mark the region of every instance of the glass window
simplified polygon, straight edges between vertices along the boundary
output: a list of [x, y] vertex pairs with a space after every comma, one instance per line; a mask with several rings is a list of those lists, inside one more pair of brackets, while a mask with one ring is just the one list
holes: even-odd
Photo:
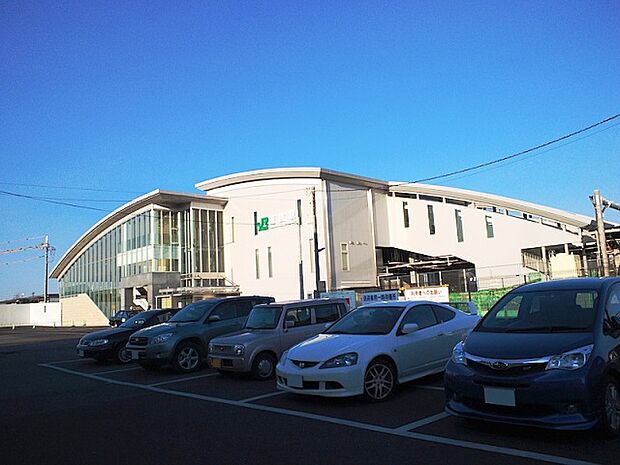
[[463, 232], [463, 225], [462, 214], [461, 210], [456, 209], [455, 212], [455, 217], [457, 234], [457, 238], [458, 242], [462, 242], [464, 241]]
[[405, 324], [414, 323], [418, 325], [419, 329], [423, 329], [437, 324], [438, 322], [437, 318], [430, 305], [417, 305], [409, 310], [403, 319], [400, 326], [401, 330]]
[[256, 211], [254, 213], [253, 211], [254, 229], [254, 235], [258, 235], [258, 215]]
[[260, 279], [260, 264], [259, 253], [259, 249], [255, 249], [255, 273], [256, 279]]
[[252, 301], [248, 300], [239, 300], [241, 301], [237, 301], [236, 306], [237, 317], [247, 317], [250, 313], [253, 307], [254, 307], [254, 303]]
[[435, 225], [434, 212], [433, 205], [427, 205], [428, 221], [429, 227], [429, 231], [430, 235], [434, 235], [436, 231]]
[[[611, 317], [616, 316], [620, 316], [620, 285], [615, 285], [611, 290], [606, 306], [606, 310], [607, 314]], [[580, 294], [577, 300], [578, 304], [583, 308], [586, 308], [591, 305], [593, 308], [594, 303], [589, 300], [586, 295]]]
[[340, 244], [341, 252], [341, 269], [344, 271], [348, 271], [350, 270], [349, 263], [349, 244], [347, 243], [342, 243]]
[[282, 310], [282, 306], [265, 306], [261, 305], [253, 308], [250, 313], [245, 326], [246, 329], [275, 329], [278, 323]]
[[205, 314], [209, 310], [217, 303], [214, 301], [198, 301], [185, 306], [168, 321], [177, 323], [180, 322], [195, 322], [200, 320]]
[[233, 217], [231, 217], [231, 242], [234, 243], [235, 241], [235, 218]]
[[483, 331], [506, 332], [540, 332], [544, 333], [561, 332], [584, 332], [590, 330], [595, 319], [598, 294], [595, 290], [557, 289], [550, 289], [532, 292], [513, 292], [508, 294], [497, 303], [489, 312], [482, 322], [479, 330]]
[[171, 244], [176, 245], [178, 245], [179, 241], [178, 215], [178, 213], [176, 212], [171, 212]]
[[314, 246], [314, 242], [313, 238], [309, 238], [310, 262], [310, 270], [313, 274], [315, 270], [315, 263]]
[[455, 313], [447, 308], [435, 305], [432, 306], [432, 307], [439, 322], [446, 322], [451, 320], [455, 317]]
[[273, 276], [273, 271], [272, 254], [271, 247], [268, 247], [267, 249], [268, 261], [268, 274], [269, 278], [272, 278]]
[[391, 332], [398, 319], [402, 313], [404, 307], [368, 306], [363, 306], [357, 308], [350, 312], [327, 330], [325, 332], [329, 334], [343, 334], [372, 335], [387, 334]]
[[227, 320], [237, 318], [238, 314], [238, 310], [237, 308], [241, 302], [235, 301], [224, 301], [215, 307], [211, 312], [209, 317], [216, 316], [220, 317], [220, 320]]
[[410, 224], [409, 216], [408, 203], [405, 201], [403, 201], [402, 204], [403, 212], [404, 226], [405, 228], [409, 228]]
[[494, 229], [493, 225], [492, 218], [491, 216], [485, 216], [486, 230], [487, 238], [493, 238], [494, 236]]
[[311, 307], [298, 307], [300, 308], [287, 309], [285, 316], [285, 326], [289, 322], [293, 322], [293, 327], [307, 326], [311, 324]]
[[339, 318], [338, 306], [335, 304], [330, 304], [326, 305], [319, 305], [314, 307], [316, 323], [324, 323], [328, 322], [335, 321]]

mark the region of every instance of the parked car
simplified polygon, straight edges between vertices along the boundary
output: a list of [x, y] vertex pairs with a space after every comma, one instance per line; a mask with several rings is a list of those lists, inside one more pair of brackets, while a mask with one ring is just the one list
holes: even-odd
[[348, 311], [344, 299], [334, 299], [324, 298], [257, 305], [250, 313], [243, 330], [232, 334], [212, 339], [209, 345], [209, 365], [223, 372], [251, 372], [258, 380], [269, 379], [274, 376], [276, 363], [284, 350], [325, 330], [326, 326], [337, 320]]
[[137, 310], [118, 310], [114, 315], [109, 318], [109, 322], [110, 326], [114, 327], [119, 326], [126, 321], [141, 312]]
[[463, 338], [478, 322], [478, 317], [462, 313], [444, 304], [422, 301], [403, 301], [374, 303], [353, 310], [321, 334], [299, 344], [284, 352], [276, 368], [278, 389], [296, 393], [340, 397], [363, 394], [372, 401], [382, 401], [389, 397], [397, 384], [442, 371], [451, 354], [453, 344]]
[[620, 278], [581, 278], [524, 285], [510, 292], [497, 302], [464, 342], [457, 343], [445, 373], [445, 383], [448, 413], [462, 417], [560, 429], [579, 430], [597, 427], [608, 437], [620, 434]]
[[103, 361], [109, 359], [115, 359], [121, 363], [127, 363], [131, 362], [130, 354], [126, 351], [125, 346], [132, 334], [140, 329], [166, 322], [175, 313], [176, 309], [167, 309], [163, 310], [150, 310], [139, 313], [130, 318], [119, 326], [115, 328], [96, 331], [83, 336], [79, 341], [77, 345], [77, 353], [79, 357], [93, 358], [99, 361]]
[[133, 359], [146, 369], [154, 369], [170, 363], [178, 372], [187, 373], [199, 369], [206, 357], [208, 344], [213, 337], [237, 331], [242, 328], [251, 309], [257, 304], [273, 302], [274, 297], [248, 296], [211, 299], [195, 302], [183, 308], [165, 324], [141, 330], [131, 336], [127, 345]]

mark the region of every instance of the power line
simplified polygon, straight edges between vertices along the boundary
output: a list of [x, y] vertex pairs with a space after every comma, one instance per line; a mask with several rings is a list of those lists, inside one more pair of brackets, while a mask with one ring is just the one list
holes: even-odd
[[[416, 180], [410, 183], [421, 183], [444, 178], [463, 173], [475, 170], [492, 165], [521, 156], [570, 138], [604, 124], [620, 117], [620, 113], [619, 113], [586, 127], [549, 141], [527, 149], [516, 153], [483, 163], [473, 166], [438, 175]], [[411, 184], [409, 183], [401, 183], [404, 184]]]
[[110, 213], [110, 211], [104, 209], [82, 205], [75, 204], [71, 203], [47, 199], [42, 197], [38, 197], [21, 194], [0, 190], [0, 194], [14, 197], [23, 198], [45, 202], [55, 204], [67, 206], [71, 207], [103, 212]]
[[5, 241], [1, 241], [0, 244], [7, 244], [20, 242], [25, 242], [37, 239], [42, 239], [46, 236], [34, 236], [36, 237], [31, 237], [27, 238], [17, 239]]
[[74, 190], [83, 191], [103, 192], [112, 193], [120, 193], [139, 194], [142, 192], [135, 191], [115, 190], [95, 188], [79, 187], [70, 186], [48, 185], [37, 184], [21, 183], [10, 182], [0, 181], [0, 185], [9, 185], [27, 187], [47, 188], [54, 189]]

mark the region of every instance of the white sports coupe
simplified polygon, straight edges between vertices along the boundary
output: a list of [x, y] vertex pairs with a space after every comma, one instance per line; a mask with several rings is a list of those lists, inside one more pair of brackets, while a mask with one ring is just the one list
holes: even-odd
[[277, 366], [277, 385], [279, 389], [295, 393], [335, 397], [353, 396], [363, 394], [372, 401], [383, 401], [391, 395], [397, 383], [401, 383], [443, 371], [455, 345], [465, 337], [479, 321], [478, 316], [461, 312], [445, 304], [423, 301], [396, 301], [370, 304], [356, 309], [343, 317], [322, 333], [294, 346], [283, 354]]

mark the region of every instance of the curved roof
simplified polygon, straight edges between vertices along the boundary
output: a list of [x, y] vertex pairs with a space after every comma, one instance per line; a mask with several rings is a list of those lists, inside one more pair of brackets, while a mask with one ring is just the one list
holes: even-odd
[[330, 170], [318, 167], [289, 167], [287, 168], [280, 168], [264, 169], [235, 173], [203, 181], [195, 184], [196, 188], [204, 191], [231, 186], [244, 183], [256, 181], [302, 178], [322, 179], [352, 184], [377, 189], [387, 190], [388, 186], [387, 182], [371, 178], [359, 176], [347, 173]]
[[129, 215], [151, 204], [158, 204], [172, 207], [179, 205], [186, 204], [193, 201], [207, 201], [222, 206], [226, 206], [227, 200], [202, 194], [187, 194], [161, 190], [157, 189], [133, 200], [121, 206], [100, 220], [83, 234], [67, 251], [52, 270], [50, 274], [50, 278], [58, 278], [62, 276], [69, 267], [91, 243], [108, 230]]

